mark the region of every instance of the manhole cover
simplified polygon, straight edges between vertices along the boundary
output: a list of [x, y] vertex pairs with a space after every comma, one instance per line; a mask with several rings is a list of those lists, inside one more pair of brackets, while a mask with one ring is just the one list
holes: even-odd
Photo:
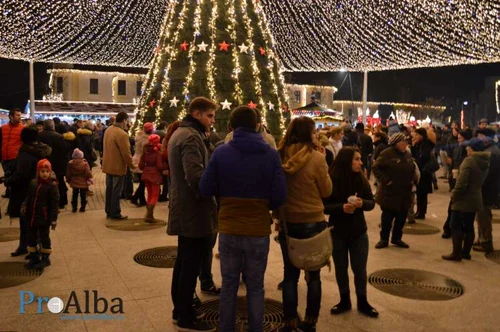
[[146, 223], [143, 218], [136, 218], [134, 219], [128, 219], [116, 221], [111, 221], [106, 223], [106, 227], [110, 229], [124, 231], [145, 231], [154, 229], [161, 228], [167, 225], [167, 221], [156, 219], [156, 223]]
[[486, 258], [498, 264], [500, 264], [500, 251], [497, 250], [486, 254]]
[[162, 268], [173, 268], [174, 266], [177, 255], [177, 246], [166, 246], [164, 247], [158, 247], [144, 250], [138, 253], [134, 257], [134, 261], [142, 265], [151, 267]]
[[434, 301], [442, 301], [454, 299], [460, 296], [464, 293], [464, 289], [461, 284], [443, 275], [427, 271], [410, 269], [387, 269], [375, 272], [369, 276], [369, 282], [376, 288], [384, 292], [397, 296], [410, 299]]
[[[266, 298], [264, 301], [264, 308], [263, 331], [273, 331], [280, 327], [284, 321], [283, 310], [282, 303], [271, 299]], [[220, 300], [218, 299], [212, 301], [204, 302], [199, 309], [202, 312], [206, 314], [203, 320], [217, 328], [219, 328], [219, 310]], [[248, 309], [246, 297], [238, 297], [237, 301], [236, 320], [236, 331], [248, 331]]]
[[29, 270], [24, 267], [25, 262], [0, 262], [0, 288], [6, 288], [23, 284], [33, 280], [40, 276], [43, 272], [39, 270]]
[[440, 229], [431, 225], [430, 225], [423, 223], [415, 222], [417, 223], [411, 224], [406, 223], [403, 229], [403, 233], [405, 234], [420, 235], [426, 235], [435, 234], [440, 232]]
[[0, 228], [0, 242], [6, 242], [16, 240], [20, 239], [19, 238], [20, 232], [19, 228]]

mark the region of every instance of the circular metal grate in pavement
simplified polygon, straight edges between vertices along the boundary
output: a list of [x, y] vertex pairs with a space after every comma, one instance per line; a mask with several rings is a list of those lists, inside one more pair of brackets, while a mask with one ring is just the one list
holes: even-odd
[[0, 228], [0, 242], [6, 242], [11, 241], [18, 240], [20, 235], [20, 231], [19, 228]]
[[149, 249], [144, 250], [138, 253], [134, 257], [134, 261], [141, 265], [158, 268], [173, 268], [174, 266], [177, 255], [177, 246], [166, 246], [164, 247], [157, 247]]
[[167, 221], [156, 219], [156, 223], [149, 223], [145, 222], [143, 218], [136, 218], [132, 219], [127, 219], [114, 221], [110, 221], [106, 223], [106, 227], [110, 229], [122, 231], [145, 231], [154, 229], [161, 228], [167, 225]]
[[[264, 301], [264, 308], [263, 331], [274, 331], [281, 326], [284, 321], [283, 310], [282, 303], [271, 299], [266, 298]], [[199, 311], [205, 313], [204, 321], [219, 329], [219, 312], [220, 300], [217, 299], [212, 301], [204, 302], [199, 309]], [[236, 320], [236, 331], [248, 331], [248, 309], [246, 297], [238, 297], [237, 301]]]
[[406, 223], [403, 229], [403, 233], [405, 234], [420, 235], [426, 235], [435, 234], [440, 232], [440, 229], [431, 225], [430, 225], [423, 223], [415, 222], [417, 223], [411, 224]]
[[427, 271], [410, 269], [386, 269], [375, 272], [369, 276], [369, 283], [376, 288], [384, 292], [397, 296], [409, 299], [433, 301], [442, 301], [454, 299], [464, 294], [464, 289], [462, 285], [456, 281], [449, 278], [443, 275]]
[[485, 255], [487, 259], [494, 262], [498, 264], [500, 264], [500, 251], [498, 250], [496, 251], [495, 251], [488, 253]]
[[5, 288], [11, 287], [23, 284], [33, 280], [39, 277], [44, 271], [32, 269], [29, 270], [24, 267], [25, 262], [0, 262], [0, 289]]

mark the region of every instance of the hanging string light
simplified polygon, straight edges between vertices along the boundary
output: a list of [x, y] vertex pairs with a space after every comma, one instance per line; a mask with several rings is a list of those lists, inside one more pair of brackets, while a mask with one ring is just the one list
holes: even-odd
[[[268, 19], [269, 26], [276, 42], [275, 47], [285, 71], [337, 71], [341, 69], [352, 71], [370, 71], [422, 67], [430, 67], [500, 61], [500, 0], [406, 0], [402, 1], [386, 0], [259, 0], [242, 1], [244, 7], [249, 1], [262, 8]], [[98, 0], [86, 1], [64, 0], [38, 1], [2, 0], [0, 6], [0, 57], [56, 63], [71, 63], [139, 67], [150, 67], [151, 61], [156, 52], [165, 53], [173, 50], [158, 49], [160, 33], [174, 18], [164, 21], [170, 8], [175, 7], [180, 1], [150, 0]]]
[[151, 59], [158, 40], [161, 25], [170, 1], [160, 0], [139, 1], [135, 0], [106, 1], [102, 0], [84, 1], [64, 0], [36, 1], [2, 0], [0, 6], [0, 57], [58, 63], [69, 63], [126, 66], [131, 67], [147, 67]]

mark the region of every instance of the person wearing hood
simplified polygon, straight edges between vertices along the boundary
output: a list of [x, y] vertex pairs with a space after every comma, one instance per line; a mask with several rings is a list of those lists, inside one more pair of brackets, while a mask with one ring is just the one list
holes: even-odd
[[376, 201], [382, 209], [381, 222], [380, 240], [374, 248], [379, 249], [388, 247], [389, 243], [389, 237], [392, 229], [392, 236], [391, 243], [402, 248], [409, 248], [409, 245], [402, 241], [402, 230], [406, 221], [411, 202], [412, 188], [417, 179], [416, 167], [411, 154], [407, 149], [408, 143], [403, 133], [396, 133], [391, 136], [389, 140], [389, 147], [380, 154], [373, 167], [373, 172], [377, 180], [378, 188], [376, 195]]
[[459, 169], [456, 183], [451, 195], [451, 200], [452, 204], [451, 208], [452, 212], [450, 225], [453, 244], [453, 249], [451, 254], [441, 256], [445, 260], [460, 261], [463, 259], [471, 259], [470, 252], [474, 242], [474, 220], [476, 212], [480, 211], [483, 207], [482, 186], [488, 174], [490, 157], [488, 153], [483, 152], [485, 148], [484, 141], [478, 138], [474, 138], [469, 141], [467, 148], [467, 156], [462, 163]]
[[162, 173], [166, 168], [160, 150], [161, 152], [160, 136], [155, 134], [151, 134], [148, 139], [148, 144], [145, 145], [143, 149], [143, 153], [140, 160], [139, 167], [143, 172], [140, 179], [144, 182], [147, 189], [147, 212], [145, 217], [145, 221], [151, 223], [155, 223], [154, 212], [160, 193], [160, 186], [162, 182]]
[[478, 228], [478, 243], [473, 247], [474, 251], [486, 252], [487, 253], [494, 251], [492, 233], [492, 209], [496, 202], [500, 189], [500, 148], [495, 144], [494, 140], [496, 133], [493, 129], [487, 128], [485, 129], [480, 129], [476, 131], [477, 137], [482, 140], [485, 148], [484, 152], [490, 154], [490, 165], [487, 177], [482, 186], [483, 207], [477, 212], [476, 217]]
[[38, 138], [38, 131], [33, 128], [24, 128], [21, 133], [22, 144], [15, 162], [14, 171], [11, 176], [5, 180], [6, 185], [12, 186], [12, 192], [8, 207], [7, 212], [11, 218], [20, 218], [20, 235], [18, 248], [10, 255], [14, 257], [27, 254], [27, 243], [28, 239], [29, 223], [25, 216], [20, 216], [21, 206], [26, 196], [29, 187], [30, 181], [36, 177], [36, 170], [38, 161], [49, 156], [52, 150], [48, 145], [37, 142]]
[[[466, 148], [468, 145], [470, 139], [472, 139], [472, 130], [468, 129], [464, 130], [461, 130], [457, 138], [458, 146], [454, 149], [453, 154], [452, 162], [450, 166], [451, 170], [451, 175], [449, 178], [449, 183], [452, 190], [455, 186], [456, 180], [456, 175], [458, 174], [458, 170], [463, 161], [467, 156], [467, 152]], [[451, 230], [450, 226], [451, 216], [451, 200], [450, 200], [447, 213], [447, 218], [443, 227], [443, 231], [442, 238], [446, 239], [451, 237]]]
[[71, 205], [72, 203], [72, 212], [75, 213], [77, 212], [78, 204], [78, 196], [80, 196], [81, 202], [80, 212], [85, 212], [87, 201], [87, 191], [89, 187], [90, 182], [93, 176], [90, 167], [88, 163], [84, 158], [84, 153], [77, 148], [73, 150], [72, 159], [68, 164], [66, 174], [66, 181], [71, 185], [69, 186], [73, 189]]
[[84, 127], [77, 130], [76, 139], [76, 147], [84, 153], [84, 157], [88, 162], [91, 169], [97, 159], [97, 156], [94, 149], [94, 139], [92, 125], [89, 121]]
[[[144, 145], [145, 147], [148, 143], [149, 136], [154, 132], [154, 125], [150, 122], [146, 122], [143, 126], [143, 130], [138, 131], [135, 137], [135, 152], [133, 158], [134, 164], [139, 164], [143, 153]], [[142, 206], [146, 205], [145, 190], [145, 184], [142, 178], [142, 172], [139, 167], [133, 171], [138, 174], [139, 181], [139, 185], [132, 197], [131, 202], [138, 206]]]
[[[42, 270], [46, 267], [52, 265], [49, 257], [52, 252], [50, 235], [50, 229], [55, 230], [57, 223], [58, 216], [59, 194], [56, 177], [53, 176], [51, 163], [47, 159], [43, 159], [37, 162], [36, 171], [37, 177], [31, 181], [26, 197], [21, 206], [21, 213], [29, 222], [28, 248], [29, 254], [29, 262], [24, 266], [28, 269], [35, 269]], [[42, 243], [38, 251], [38, 243]], [[42, 257], [40, 261], [39, 251]]]
[[220, 331], [235, 331], [237, 296], [241, 271], [245, 276], [245, 283], [247, 288], [249, 327], [249, 331], [262, 331], [264, 307], [264, 279], [270, 243], [271, 225], [272, 221], [269, 212], [281, 206], [286, 199], [285, 178], [278, 152], [267, 143], [258, 129], [258, 123], [256, 111], [246, 106], [239, 106], [231, 112], [230, 123], [234, 131], [230, 142], [217, 148], [214, 152], [200, 183], [200, 193], [206, 197], [217, 196], [220, 200], [220, 208], [218, 220], [219, 234], [219, 246], [222, 282], [220, 314]]
[[418, 128], [415, 132], [412, 141], [412, 155], [418, 166], [421, 176], [417, 186], [417, 190], [416, 194], [417, 200], [417, 212], [413, 219], [425, 219], [427, 211], [428, 194], [432, 192], [432, 176], [433, 172], [430, 170], [429, 166], [431, 162], [431, 156], [435, 145], [428, 139], [427, 130], [423, 128]]
[[328, 167], [325, 158], [324, 148], [318, 145], [314, 121], [307, 117], [297, 117], [288, 126], [286, 134], [280, 142], [278, 148], [286, 178], [287, 198], [284, 208], [284, 216], [279, 216], [285, 220], [288, 233], [287, 235], [281, 227], [279, 238], [285, 267], [282, 293], [285, 324], [283, 331], [293, 331], [299, 328], [305, 331], [311, 331], [315, 328], [319, 315], [321, 300], [321, 286], [320, 271], [306, 271], [307, 289], [307, 298], [306, 313], [304, 321], [300, 323], [297, 308], [297, 287], [301, 270], [293, 266], [289, 259], [286, 241], [286, 235], [299, 239], [306, 239], [324, 231], [327, 226], [324, 213], [324, 207], [322, 199], [329, 197], [332, 192], [332, 182], [328, 173]]

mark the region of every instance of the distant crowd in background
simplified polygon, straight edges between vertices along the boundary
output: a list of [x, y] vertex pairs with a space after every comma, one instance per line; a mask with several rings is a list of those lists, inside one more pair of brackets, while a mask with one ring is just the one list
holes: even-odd
[[[275, 225], [283, 257], [284, 273], [278, 288], [282, 291], [285, 322], [280, 331], [315, 331], [321, 304], [321, 269], [333, 259], [340, 300], [330, 311], [334, 316], [352, 309], [348, 271], [349, 263], [354, 274], [358, 310], [366, 316], [377, 317], [379, 313], [367, 301], [367, 266], [369, 243], [364, 212], [373, 210], [377, 203], [381, 208], [380, 237], [375, 249], [390, 247], [410, 248], [402, 239], [404, 224], [426, 219], [429, 194], [438, 189], [438, 177], [447, 182], [451, 193], [447, 218], [443, 226], [443, 238], [452, 238], [452, 253], [441, 256], [445, 260], [458, 261], [472, 258], [471, 251], [493, 252], [492, 229], [492, 209], [499, 207], [500, 167], [499, 128], [483, 118], [475, 128], [461, 127], [458, 122], [437, 126], [424, 122], [420, 127], [400, 125], [392, 118], [386, 126], [343, 123], [339, 126], [318, 128], [311, 118], [299, 117], [292, 120], [278, 145], [267, 129], [259, 111], [245, 106], [236, 107], [231, 113], [226, 137], [222, 139], [214, 130], [216, 103], [200, 96], [190, 102], [185, 119], [171, 123], [160, 122], [157, 128], [150, 122], [141, 123], [134, 138], [129, 133], [131, 126], [127, 113], [121, 112], [105, 121], [75, 119], [71, 125], [58, 118], [22, 123], [20, 110], [14, 109], [9, 113], [10, 122], [0, 128], [1, 159], [7, 191], [3, 196], [10, 198], [7, 214], [12, 218], [20, 217], [20, 242], [12, 256], [26, 255], [28, 269], [42, 269], [50, 265], [51, 243], [49, 233], [57, 227], [58, 212], [70, 203], [72, 213], [85, 212], [93, 181], [92, 169], [100, 164], [106, 176], [105, 213], [110, 221], [126, 219], [121, 210], [120, 199], [128, 199], [137, 206], [146, 208], [144, 222], [158, 222], [153, 213], [158, 202], [169, 201], [168, 235], [178, 236], [178, 250], [172, 278], [171, 296], [174, 307], [171, 318], [180, 331], [214, 331], [213, 327], [202, 320], [204, 314], [198, 311], [201, 302], [195, 291], [198, 278], [203, 293], [220, 297], [220, 326], [222, 331], [234, 331], [236, 322], [236, 303], [240, 278], [246, 284], [249, 331], [262, 331], [264, 303], [264, 280], [270, 243], [271, 225]], [[299, 315], [297, 286], [301, 271], [305, 271], [307, 287], [307, 303], [304, 319]], [[213, 250], [218, 238], [222, 281], [222, 288], [215, 286], [212, 273]], [[479, 233], [476, 239], [474, 227], [476, 219]], [[68, 184], [73, 190], [68, 202]], [[376, 193], [372, 193], [371, 177]], [[134, 181], [139, 184], [134, 192]]]

